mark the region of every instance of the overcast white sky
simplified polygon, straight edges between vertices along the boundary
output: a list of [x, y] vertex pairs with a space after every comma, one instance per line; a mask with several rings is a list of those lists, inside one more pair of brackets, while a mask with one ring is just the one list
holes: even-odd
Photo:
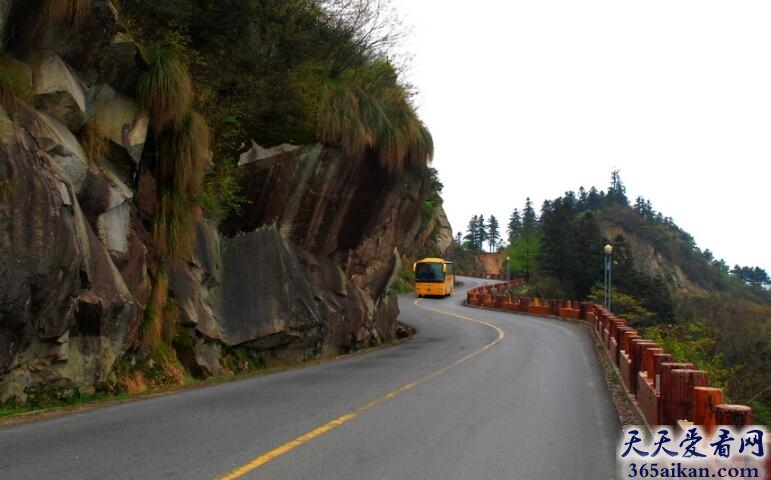
[[402, 47], [413, 55], [407, 78], [419, 91], [416, 101], [420, 115], [432, 133], [435, 144], [434, 163], [444, 184], [445, 209], [455, 232], [464, 229], [473, 214], [495, 215], [503, 226], [515, 207], [521, 210], [528, 195], [539, 212], [542, 202], [583, 186], [607, 190], [612, 169], [619, 169], [631, 202], [640, 194], [692, 236], [702, 251], [707, 248], [730, 265], [759, 266], [771, 272], [769, 193], [771, 144], [771, 1], [593, 0], [391, 0], [401, 19], [411, 30]]

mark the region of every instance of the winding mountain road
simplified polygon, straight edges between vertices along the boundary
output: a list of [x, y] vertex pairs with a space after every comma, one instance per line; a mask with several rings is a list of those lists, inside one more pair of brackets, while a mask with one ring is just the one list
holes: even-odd
[[[0, 428], [0, 478], [5, 479], [403, 479], [472, 480], [495, 479], [610, 479], [615, 477], [615, 452], [621, 430], [589, 337], [579, 326], [555, 320], [462, 307], [460, 291], [448, 299], [400, 298], [401, 319], [417, 328], [416, 337], [400, 345], [320, 365], [169, 395], [118, 404], [83, 412]], [[463, 279], [469, 288], [479, 280]]]

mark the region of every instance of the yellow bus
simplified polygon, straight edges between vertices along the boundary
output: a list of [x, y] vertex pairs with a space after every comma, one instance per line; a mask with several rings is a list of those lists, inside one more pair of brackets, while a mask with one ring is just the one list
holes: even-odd
[[455, 280], [453, 270], [453, 263], [449, 261], [439, 258], [424, 258], [413, 263], [413, 271], [415, 278], [415, 292], [418, 297], [429, 296], [439, 296], [446, 297], [452, 294]]

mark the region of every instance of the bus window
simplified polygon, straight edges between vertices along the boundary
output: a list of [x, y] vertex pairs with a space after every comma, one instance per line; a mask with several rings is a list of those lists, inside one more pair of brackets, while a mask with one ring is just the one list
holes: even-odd
[[444, 279], [444, 275], [442, 271], [442, 265], [438, 263], [417, 263], [415, 273], [415, 281], [425, 281], [429, 282], [434, 281], [441, 281]]

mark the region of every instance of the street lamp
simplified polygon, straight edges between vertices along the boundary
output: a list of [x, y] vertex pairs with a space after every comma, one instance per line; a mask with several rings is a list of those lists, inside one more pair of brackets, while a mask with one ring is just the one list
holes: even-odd
[[605, 281], [604, 302], [604, 306], [609, 312], [611, 309], [611, 259], [613, 247], [609, 244], [606, 244], [604, 248], [605, 260]]
[[506, 274], [507, 290], [510, 286], [510, 258], [508, 255], [506, 258]]

